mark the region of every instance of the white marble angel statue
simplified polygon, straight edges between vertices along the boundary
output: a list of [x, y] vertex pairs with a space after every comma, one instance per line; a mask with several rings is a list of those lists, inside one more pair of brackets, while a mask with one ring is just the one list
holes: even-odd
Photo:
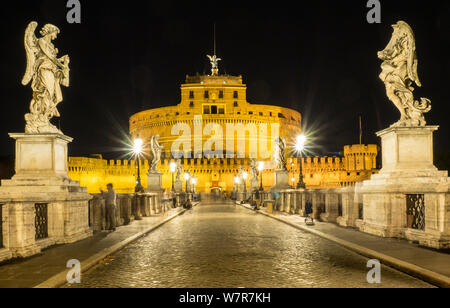
[[177, 171], [176, 176], [176, 180], [177, 182], [182, 181], [183, 172], [184, 170], [180, 159], [177, 159], [176, 162], [176, 167], [177, 165], [176, 169]]
[[28, 26], [25, 33], [25, 47], [27, 58], [27, 69], [22, 81], [23, 86], [27, 85], [31, 82], [31, 87], [33, 91], [33, 97], [30, 104], [30, 113], [25, 116], [26, 124], [25, 133], [62, 133], [49, 121], [54, 117], [60, 117], [57, 107], [62, 101], [63, 99], [62, 95], [61, 86], [69, 87], [69, 68], [70, 58], [66, 55], [58, 59], [58, 49], [53, 45], [52, 41], [56, 39], [60, 31], [55, 25], [48, 24], [43, 27], [40, 32], [42, 37], [38, 38], [35, 35], [35, 31], [38, 25], [37, 22], [31, 22]]
[[150, 146], [152, 154], [152, 161], [150, 169], [150, 173], [156, 173], [160, 172], [157, 169], [159, 164], [161, 160], [161, 156], [163, 148], [163, 146], [159, 144], [158, 139], [159, 141], [160, 136], [156, 135], [151, 137]]
[[275, 140], [274, 160], [277, 170], [281, 170], [283, 171], [287, 170], [286, 164], [287, 165], [285, 156], [286, 146], [286, 140], [285, 138], [277, 137]]
[[378, 57], [385, 62], [381, 65], [382, 71], [380, 78], [385, 84], [388, 97], [400, 111], [401, 115], [401, 120], [392, 126], [424, 126], [427, 124], [423, 115], [431, 110], [431, 101], [426, 98], [421, 98], [420, 101], [415, 100], [413, 93], [414, 89], [414, 82], [418, 87], [422, 87], [418, 75], [418, 61], [416, 53], [416, 47], [414, 34], [410, 26], [406, 22], [400, 21], [393, 26], [394, 30], [391, 40], [385, 50], [378, 53]]
[[251, 161], [250, 170], [250, 174], [251, 172], [252, 179], [256, 179], [257, 181], [258, 177], [258, 172], [257, 163], [255, 159], [252, 159]]

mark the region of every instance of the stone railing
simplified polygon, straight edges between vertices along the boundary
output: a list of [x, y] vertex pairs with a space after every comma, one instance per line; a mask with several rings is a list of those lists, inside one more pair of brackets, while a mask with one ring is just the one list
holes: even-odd
[[337, 223], [342, 226], [349, 227], [358, 227], [363, 220], [362, 195], [358, 193], [359, 185], [355, 187], [350, 187], [335, 189], [301, 190], [285, 190], [280, 192], [281, 198], [275, 204], [276, 211], [305, 216], [305, 211], [307, 203], [311, 204], [313, 212], [312, 217], [327, 222]]
[[[156, 193], [146, 193], [142, 194], [122, 194], [118, 195], [116, 211], [116, 226], [118, 227], [129, 224], [135, 220], [139, 220], [143, 217], [149, 217], [165, 213], [174, 207], [173, 200], [168, 198], [164, 200], [163, 195]], [[105, 202], [101, 195], [94, 195], [89, 204], [89, 223], [94, 232], [105, 230], [109, 228], [106, 216]]]

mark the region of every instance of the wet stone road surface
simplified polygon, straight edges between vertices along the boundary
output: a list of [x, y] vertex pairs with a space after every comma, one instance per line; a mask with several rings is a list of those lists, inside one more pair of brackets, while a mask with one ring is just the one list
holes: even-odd
[[382, 266], [382, 283], [378, 285], [369, 285], [366, 280], [368, 260], [331, 242], [308, 233], [303, 232], [277, 221], [232, 204], [211, 204], [200, 205], [147, 236], [130, 245], [83, 275], [81, 284], [71, 287], [92, 288], [127, 288], [132, 287], [155, 288], [284, 288], [319, 287], [431, 287], [428, 284], [392, 269]]

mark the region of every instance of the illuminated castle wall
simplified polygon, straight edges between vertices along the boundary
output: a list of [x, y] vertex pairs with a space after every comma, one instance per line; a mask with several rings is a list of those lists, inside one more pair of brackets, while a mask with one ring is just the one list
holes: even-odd
[[[170, 163], [176, 158], [182, 158], [183, 167], [198, 179], [197, 192], [210, 192], [212, 188], [219, 187], [228, 192], [234, 189], [234, 178], [239, 172], [239, 166], [249, 171], [251, 158], [265, 161], [268, 170], [264, 171], [263, 179], [265, 188], [271, 188], [274, 184], [272, 157], [275, 137], [285, 137], [290, 149], [301, 131], [302, 115], [297, 111], [277, 106], [255, 105], [249, 103], [246, 96], [247, 88], [240, 76], [219, 75], [216, 69], [211, 75], [186, 76], [186, 83], [181, 86], [181, 100], [180, 105], [149, 110], [135, 114], [130, 119], [130, 132], [133, 139], [139, 138], [144, 141], [145, 149], [141, 175], [143, 186], [147, 187], [148, 160], [152, 158], [148, 146], [151, 136], [160, 135], [159, 141], [164, 147], [160, 169], [163, 174], [163, 186], [167, 189], [172, 188], [172, 176], [169, 170]], [[369, 178], [376, 168], [377, 146], [358, 146], [345, 147], [345, 158], [305, 158], [305, 180], [309, 188], [332, 188], [350, 185]], [[96, 193], [109, 182], [114, 183], [118, 193], [132, 193], [136, 184], [136, 167], [134, 162], [121, 161], [109, 162], [100, 158], [71, 158], [69, 172], [73, 180], [80, 181], [82, 186], [87, 186], [90, 193]], [[298, 179], [299, 166], [297, 160], [288, 158], [291, 177]]]
[[[334, 188], [350, 186], [367, 179], [373, 174], [377, 172], [376, 168], [377, 146], [373, 145], [366, 146], [362, 145], [345, 146], [344, 157], [321, 157], [307, 158], [303, 159], [305, 181], [308, 188]], [[133, 193], [136, 182], [137, 169], [134, 161], [109, 161], [98, 158], [77, 158], [71, 157], [69, 161], [69, 175], [73, 180], [80, 181], [82, 186], [87, 187], [89, 193], [98, 193], [101, 188], [105, 189], [106, 183], [114, 183], [116, 190], [120, 193]], [[184, 169], [190, 171], [198, 180], [197, 191], [202, 192], [209, 192], [212, 186], [212, 182], [217, 181], [220, 187], [229, 192], [233, 190], [234, 177], [239, 171], [239, 166], [249, 171], [249, 159], [218, 159], [187, 159], [183, 160]], [[163, 187], [170, 190], [172, 177], [169, 168], [171, 159], [164, 159], [160, 167], [163, 174]], [[290, 173], [290, 177], [295, 179], [293, 185], [297, 183], [299, 175], [298, 159], [288, 159], [288, 169]], [[272, 170], [266, 170], [263, 175], [263, 185], [267, 189], [274, 185], [274, 176]], [[146, 174], [149, 166], [148, 161], [143, 161], [141, 168], [141, 176], [144, 187], [148, 186]], [[247, 181], [247, 188], [251, 184]]]

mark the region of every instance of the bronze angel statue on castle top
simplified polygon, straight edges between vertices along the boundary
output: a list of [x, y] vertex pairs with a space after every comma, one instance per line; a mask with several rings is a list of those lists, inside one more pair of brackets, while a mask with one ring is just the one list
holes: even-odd
[[30, 104], [30, 113], [25, 116], [26, 124], [25, 132], [33, 134], [44, 133], [62, 133], [49, 121], [54, 117], [59, 117], [60, 115], [57, 108], [58, 104], [63, 101], [61, 86], [69, 87], [69, 68], [70, 58], [66, 55], [58, 59], [58, 49], [53, 45], [52, 41], [56, 39], [60, 31], [55, 25], [48, 24], [43, 27], [40, 32], [41, 38], [36, 38], [35, 32], [38, 25], [37, 22], [31, 22], [28, 26], [25, 33], [25, 47], [27, 58], [27, 69], [22, 81], [23, 86], [27, 85], [31, 82], [31, 87], [33, 91], [33, 97]]
[[416, 46], [414, 34], [410, 26], [405, 21], [400, 21], [393, 26], [394, 32], [388, 46], [382, 51], [378, 53], [378, 57], [384, 61], [382, 65], [382, 72], [379, 77], [385, 84], [388, 97], [400, 111], [401, 119], [393, 126], [425, 126], [426, 122], [423, 114], [428, 113], [431, 109], [431, 101], [426, 98], [421, 98], [420, 101], [415, 100], [413, 93], [415, 83], [418, 87], [422, 87], [418, 74], [418, 61], [416, 53]]

